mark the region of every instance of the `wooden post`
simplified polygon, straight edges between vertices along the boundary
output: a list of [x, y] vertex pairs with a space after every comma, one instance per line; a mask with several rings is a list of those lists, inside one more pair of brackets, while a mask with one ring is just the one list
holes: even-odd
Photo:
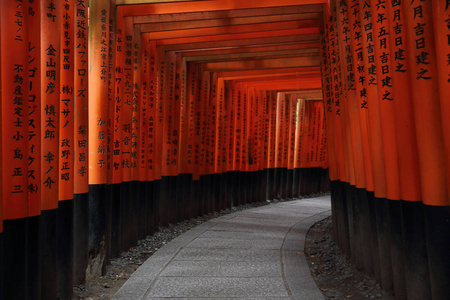
[[85, 279], [85, 272], [88, 261], [88, 232], [89, 215], [88, 210], [89, 206], [88, 201], [89, 183], [88, 179], [89, 175], [88, 152], [88, 110], [89, 104], [88, 99], [89, 93], [88, 88], [89, 84], [88, 57], [88, 0], [76, 1], [75, 25], [74, 74], [74, 140], [73, 144], [74, 150], [74, 220], [74, 284], [81, 284]]
[[9, 1], [5, 1], [0, 4], [1, 20], [1, 46], [2, 50], [1, 57], [1, 86], [2, 154], [1, 158], [2, 162], [2, 198], [4, 227], [2, 252], [4, 265], [2, 270], [5, 290], [3, 295], [6, 299], [16, 297], [25, 298], [27, 285], [26, 266], [26, 219], [28, 212], [27, 206], [28, 194], [28, 161], [29, 151], [28, 145], [29, 99], [28, 20], [28, 4], [20, 4]]
[[56, 298], [56, 255], [57, 239], [56, 235], [57, 219], [58, 196], [59, 136], [59, 125], [60, 109], [59, 105], [60, 71], [60, 65], [61, 49], [59, 48], [60, 42], [60, 21], [62, 9], [60, 2], [52, 0], [41, 1], [41, 32], [47, 33], [41, 36], [41, 119], [42, 141], [41, 153], [42, 157], [41, 164], [41, 183], [42, 181], [41, 200], [42, 216], [40, 229], [41, 233], [42, 269], [42, 279], [41, 294], [42, 298]]
[[417, 259], [414, 264], [412, 260], [406, 265], [407, 269], [415, 268], [417, 278], [411, 288], [407, 290], [408, 296], [414, 294], [423, 298], [434, 298], [445, 297], [444, 294], [448, 292], [448, 286], [439, 277], [448, 275], [448, 260], [442, 260], [442, 247], [449, 244], [448, 233], [436, 234], [436, 230], [448, 221], [448, 192], [443, 128], [440, 96], [438, 70], [443, 62], [436, 60], [436, 45], [434, 33], [432, 5], [434, 1], [427, 1], [402, 2], [402, 7], [405, 14], [405, 30], [407, 35], [406, 52], [409, 58], [407, 67], [413, 89], [412, 98], [415, 125], [416, 131], [421, 190], [421, 198], [424, 205], [415, 210], [411, 209], [410, 215], [416, 214], [424, 217], [425, 232], [423, 232], [422, 218], [414, 218], [416, 229], [414, 238], [421, 255], [420, 266], [428, 265], [428, 274], [423, 268], [418, 268]]
[[29, 136], [28, 145], [28, 157], [29, 161], [28, 168], [28, 210], [27, 233], [28, 238], [27, 255], [27, 270], [28, 282], [27, 295], [29, 299], [35, 298], [39, 298], [41, 293], [41, 265], [39, 241], [39, 229], [41, 209], [41, 164], [40, 160], [42, 156], [41, 151], [41, 140], [42, 136], [41, 123], [41, 49], [41, 36], [40, 38], [41, 24], [40, 14], [41, 8], [39, 2], [35, 1], [29, 4], [28, 12], [29, 38], [28, 55], [29, 100], [28, 125]]
[[61, 27], [60, 32], [61, 36], [60, 41], [60, 84], [59, 89], [60, 95], [59, 112], [60, 116], [59, 123], [59, 147], [58, 198], [59, 202], [58, 215], [58, 253], [57, 257], [58, 277], [57, 297], [65, 299], [72, 298], [73, 290], [72, 286], [73, 284], [73, 209], [74, 187], [74, 104], [74, 77], [75, 73], [74, 69], [75, 33], [75, 1], [71, 0], [66, 0], [62, 6], [62, 14], [59, 26]]
[[90, 275], [97, 276], [101, 274], [102, 270], [101, 266], [105, 264], [106, 252], [105, 246], [106, 238], [106, 202], [107, 166], [107, 134], [109, 113], [108, 104], [108, 80], [109, 22], [110, 2], [107, 0], [89, 2], [89, 37], [88, 41], [89, 55], [89, 105], [88, 109], [89, 113], [88, 133], [89, 153], [89, 203], [90, 241], [89, 248], [91, 252], [97, 253], [96, 262], [100, 261], [99, 268], [92, 266]]

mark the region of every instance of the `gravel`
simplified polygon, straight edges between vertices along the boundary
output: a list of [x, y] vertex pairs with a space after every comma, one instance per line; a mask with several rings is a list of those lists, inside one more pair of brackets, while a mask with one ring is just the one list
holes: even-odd
[[395, 299], [392, 293], [382, 289], [379, 283], [377, 283], [373, 276], [364, 273], [356, 269], [355, 265], [343, 255], [337, 246], [333, 236], [331, 216], [312, 226], [306, 236], [305, 253], [311, 273], [326, 299], [382, 299], [391, 300]]
[[98, 300], [105, 300], [110, 299], [120, 288], [137, 268], [141, 265], [152, 255], [162, 247], [181, 234], [198, 225], [211, 219], [224, 215], [269, 204], [307, 198], [324, 196], [330, 193], [319, 193], [307, 196], [303, 196], [293, 199], [277, 199], [231, 207], [220, 212], [216, 212], [188, 220], [183, 221], [165, 228], [160, 227], [153, 235], [149, 235], [145, 239], [138, 241], [137, 245], [126, 252], [123, 252], [119, 258], [111, 259], [111, 264], [107, 266], [105, 275], [88, 281], [83, 285], [78, 285], [74, 286], [74, 295], [73, 299]]

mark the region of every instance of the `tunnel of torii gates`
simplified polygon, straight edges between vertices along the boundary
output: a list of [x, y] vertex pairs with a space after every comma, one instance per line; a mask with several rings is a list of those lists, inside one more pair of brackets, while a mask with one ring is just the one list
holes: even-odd
[[214, 0], [194, 1], [170, 0], [1, 0], [1, 42], [1, 112], [0, 299], [71, 299], [73, 285], [103, 273], [110, 260], [161, 226], [237, 205], [277, 198], [291, 198], [331, 190], [334, 233], [339, 246], [360, 270], [374, 274], [384, 289], [393, 290], [398, 299], [450, 299], [450, 235], [449, 212], [450, 147], [450, 4], [448, 0]]

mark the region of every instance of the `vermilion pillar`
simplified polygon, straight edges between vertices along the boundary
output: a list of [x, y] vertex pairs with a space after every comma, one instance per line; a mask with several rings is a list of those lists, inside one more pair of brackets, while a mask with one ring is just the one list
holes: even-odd
[[[429, 274], [421, 268], [420, 276], [423, 280], [416, 285], [417, 290], [413, 289], [407, 291], [419, 293], [423, 297], [436, 298], [443, 297], [448, 291], [448, 285], [439, 279], [448, 275], [448, 261], [441, 261], [441, 246], [450, 244], [448, 239], [442, 240], [442, 236], [435, 231], [448, 221], [448, 190], [446, 174], [445, 151], [440, 102], [438, 71], [443, 63], [436, 60], [436, 46], [434, 32], [432, 6], [434, 1], [413, 2], [402, 2], [405, 18], [405, 28], [407, 35], [406, 49], [408, 57], [408, 67], [411, 84], [414, 90], [412, 94], [414, 117], [416, 130], [420, 181], [421, 186], [423, 206], [416, 213], [423, 214], [425, 223], [426, 250], [424, 247], [422, 238], [421, 248], [423, 257], [428, 257]], [[430, 291], [424, 283], [430, 274]], [[448, 237], [448, 233], [444, 233], [443, 237]]]
[[74, 97], [75, 93], [74, 88], [74, 80], [75, 22], [75, 1], [70, 0], [63, 3], [62, 8], [62, 15], [59, 26], [61, 27], [60, 32], [61, 36], [60, 41], [60, 63], [59, 110], [59, 149], [58, 154], [59, 158], [58, 187], [58, 198], [59, 202], [58, 211], [58, 253], [57, 257], [58, 273], [58, 277], [57, 297], [64, 298], [71, 298], [73, 293], [70, 288], [73, 284], [73, 209], [74, 187]]
[[151, 198], [151, 211], [149, 217], [149, 224], [156, 228], [157, 221], [156, 217], [159, 210], [157, 204], [155, 192], [155, 183], [153, 182], [155, 179], [155, 146], [156, 142], [155, 138], [156, 134], [156, 121], [157, 123], [156, 113], [157, 109], [156, 104], [156, 93], [155, 89], [156, 85], [156, 62], [155, 58], [156, 46], [154, 42], [148, 41], [149, 45], [149, 80], [148, 85], [149, 89], [148, 102], [149, 112], [147, 137], [146, 141], [147, 149], [147, 161], [148, 175], [147, 180], [151, 182], [150, 187], [149, 194]]
[[[433, 17], [432, 19], [434, 27], [436, 63], [438, 67], [437, 72], [437, 78], [439, 87], [440, 107], [446, 164], [447, 188], [450, 196], [450, 121], [450, 86], [450, 5], [449, 1], [432, 1]], [[435, 241], [429, 244], [429, 252], [432, 257], [430, 271], [431, 269], [432, 291], [433, 297], [445, 297], [450, 293], [448, 284], [443, 278], [449, 278], [450, 261], [447, 257], [445, 248], [448, 248], [449, 242], [448, 226], [443, 225], [448, 223], [449, 217], [448, 207], [441, 207], [437, 209], [441, 212], [434, 214], [432, 212], [430, 220], [432, 221], [440, 218], [439, 222], [435, 223], [435, 228], [441, 228], [444, 226], [447, 230], [443, 233], [438, 233], [431, 239]], [[428, 233], [436, 233], [436, 229], [430, 229]], [[430, 11], [426, 9], [426, 14]]]
[[450, 35], [450, 3], [443, 1], [432, 2], [433, 23], [435, 40], [436, 56], [436, 61], [438, 64], [437, 76], [439, 88], [442, 122], [446, 157], [447, 181], [447, 187], [450, 183], [450, 122], [446, 122], [450, 117], [450, 105], [448, 100], [450, 97], [450, 65], [449, 63], [450, 45], [449, 39]]
[[59, 109], [60, 119], [59, 126], [61, 143], [59, 145], [59, 174], [58, 178], [59, 186], [59, 200], [62, 201], [73, 199], [74, 181], [74, 150], [74, 82], [74, 51], [75, 53], [74, 36], [75, 31], [74, 14], [75, 9], [73, 1], [65, 2], [62, 8], [60, 50], [61, 48], [60, 79], [60, 111]]
[[149, 56], [150, 46], [149, 41], [141, 34], [141, 47], [142, 55], [138, 58], [141, 66], [140, 71], [140, 101], [141, 101], [139, 113], [140, 118], [139, 123], [140, 130], [138, 140], [138, 151], [137, 155], [139, 160], [139, 165], [140, 197], [141, 201], [140, 214], [143, 224], [139, 226], [140, 230], [140, 235], [144, 235], [153, 230], [150, 218], [151, 197], [150, 195], [151, 187], [148, 182], [148, 154], [147, 143], [149, 124], [149, 82], [150, 54]]
[[61, 56], [60, 41], [60, 24], [62, 7], [60, 2], [48, 0], [49, 1], [41, 1], [41, 32], [46, 33], [41, 35], [41, 128], [42, 132], [41, 163], [41, 182], [42, 186], [41, 195], [41, 200], [42, 216], [40, 229], [41, 231], [41, 248], [43, 260], [42, 263], [42, 282], [41, 291], [42, 298], [56, 298], [56, 243], [57, 239], [56, 235], [58, 198], [59, 141], [60, 98], [60, 60]]
[[121, 227], [122, 249], [126, 249], [133, 245], [137, 242], [134, 218], [132, 217], [134, 205], [134, 190], [132, 184], [132, 169], [134, 169], [132, 158], [133, 147], [132, 149], [133, 137], [132, 127], [133, 113], [133, 64], [133, 23], [132, 18], [123, 17], [123, 55], [121, 59], [123, 59], [123, 79], [122, 118], [121, 165], [122, 181], [120, 187], [120, 197], [122, 214], [121, 217]]
[[1, 37], [1, 60], [0, 64], [1, 88], [2, 154], [1, 158], [2, 164], [2, 198], [4, 227], [2, 252], [4, 265], [2, 271], [5, 288], [12, 285], [13, 289], [6, 289], [3, 296], [7, 298], [26, 297], [27, 280], [26, 273], [26, 220], [28, 212], [27, 204], [28, 188], [28, 158], [29, 152], [28, 141], [29, 137], [28, 130], [29, 93], [28, 36], [28, 4], [23, 5], [9, 1], [0, 3]]
[[89, 84], [88, 57], [88, 0], [76, 1], [75, 14], [75, 25], [74, 73], [74, 139], [73, 143], [74, 163], [74, 236], [74, 283], [80, 284], [84, 281], [88, 258], [88, 223], [89, 217], [88, 210], [89, 174], [88, 170], [89, 166], [88, 161], [88, 109], [89, 105], [88, 98], [89, 94], [88, 89]]
[[297, 99], [292, 93], [289, 97], [289, 135], [288, 158], [288, 165], [287, 192], [287, 196], [292, 199], [294, 195], [293, 186], [294, 173], [295, 153], [296, 128], [297, 120]]
[[355, 96], [353, 89], [354, 85], [353, 55], [351, 46], [350, 27], [348, 16], [348, 10], [343, 1], [336, 4], [336, 45], [335, 49], [337, 53], [337, 78], [340, 85], [338, 88], [341, 94], [340, 99], [340, 109], [342, 127], [344, 155], [344, 159], [346, 171], [346, 177], [349, 184], [345, 186], [346, 190], [349, 228], [350, 243], [352, 255], [352, 259], [360, 270], [363, 266], [362, 251], [361, 251], [359, 219], [354, 216], [355, 208], [359, 203], [356, 199], [356, 188], [360, 188], [365, 180], [361, 177], [364, 173], [359, 162], [363, 162], [356, 157], [360, 158], [360, 153], [357, 144], [358, 144], [355, 125], [353, 108]]
[[[122, 182], [126, 183], [131, 181], [131, 171], [133, 167], [131, 156], [132, 148], [132, 119], [133, 111], [132, 113], [133, 90], [133, 26], [132, 19], [124, 17], [124, 31], [123, 35], [124, 39], [123, 46], [124, 59], [123, 80], [123, 103], [122, 109], [123, 113], [122, 118], [123, 121], [122, 126]], [[129, 190], [127, 190], [123, 196], [127, 199], [129, 196]]]
[[433, 30], [432, 7], [431, 1], [421, 1], [421, 3], [415, 2], [402, 2], [406, 20], [405, 29], [407, 33], [407, 50], [409, 54], [409, 61], [411, 85], [414, 86], [413, 100], [418, 147], [419, 167], [421, 172], [422, 200], [427, 205], [448, 205], [448, 198], [445, 169], [445, 155], [443, 141], [443, 135], [441, 119], [441, 108], [439, 98], [438, 74], [437, 61], [433, 59], [435, 51], [435, 39]]
[[[89, 128], [88, 132], [89, 154], [89, 232], [90, 236], [89, 245], [90, 252], [101, 254], [96, 258], [101, 262], [98, 265], [102, 266], [105, 262], [105, 257], [106, 225], [106, 202], [107, 164], [108, 160], [107, 156], [108, 146], [107, 140], [109, 111], [108, 104], [108, 91], [109, 49], [108, 45], [109, 37], [109, 22], [110, 2], [107, 0], [89, 2], [89, 29], [88, 48], [89, 58], [88, 62], [89, 66], [89, 89], [88, 93], [89, 101]], [[97, 275], [101, 273], [101, 268], [91, 268], [92, 275]]]
[[27, 229], [28, 233], [28, 238], [27, 257], [28, 287], [27, 291], [29, 299], [40, 297], [41, 287], [41, 264], [39, 242], [39, 228], [41, 209], [41, 166], [40, 161], [41, 155], [41, 137], [42, 133], [41, 126], [41, 55], [40, 51], [41, 45], [40, 35], [41, 27], [40, 13], [41, 9], [39, 2], [35, 1], [29, 3], [28, 13], [29, 29], [28, 65], [29, 69], [28, 75], [29, 81], [29, 95], [28, 130], [29, 134], [28, 149], [28, 219]]

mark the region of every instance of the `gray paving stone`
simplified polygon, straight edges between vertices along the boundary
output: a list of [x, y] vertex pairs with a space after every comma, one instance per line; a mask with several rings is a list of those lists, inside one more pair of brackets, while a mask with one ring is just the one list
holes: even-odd
[[283, 239], [285, 235], [285, 232], [259, 232], [255, 231], [251, 232], [239, 231], [224, 230], [226, 231], [218, 230], [208, 230], [199, 236], [199, 238], [215, 238], [230, 239], [228, 238], [237, 239], [244, 239], [248, 240], [249, 239], [276, 238]]
[[190, 248], [194, 247], [197, 248], [208, 248], [231, 249], [252, 249], [256, 250], [263, 249], [280, 249], [283, 241], [282, 239], [258, 239], [248, 240], [236, 239], [208, 238], [197, 238], [186, 246]]
[[264, 221], [263, 225], [261, 222], [261, 217], [257, 217], [253, 216], [252, 217], [240, 216], [229, 220], [225, 223], [232, 224], [238, 224], [261, 225], [269, 226], [282, 227], [291, 226], [297, 222], [299, 218], [286, 218], [282, 215], [284, 214], [279, 214], [277, 218], [264, 218], [263, 216]]
[[277, 297], [287, 297], [289, 296], [284, 285], [282, 278], [278, 277], [260, 278], [235, 278], [187, 277], [160, 277], [145, 298], [164, 297], [182, 297], [191, 298], [214, 297], [220, 296], [225, 298], [240, 297], [250, 297], [257, 298], [264, 297], [268, 298]]
[[213, 228], [213, 230], [228, 231], [234, 231], [255, 232], [262, 231], [270, 233], [285, 233], [288, 228], [289, 230], [289, 227], [285, 226], [277, 226], [262, 224], [246, 224], [240, 223], [242, 224], [230, 223], [221, 223]]
[[214, 260], [221, 261], [246, 261], [261, 262], [259, 261], [268, 262], [280, 262], [280, 253], [279, 249], [273, 250], [261, 250], [255, 251], [252, 249], [225, 249], [203, 248], [183, 248], [177, 255], [174, 259], [177, 260], [205, 260], [210, 261]]
[[303, 299], [307, 300], [309, 299], [314, 300], [319, 299], [323, 299], [323, 295], [316, 285], [314, 281], [311, 276], [310, 271], [305, 258], [304, 255], [299, 255], [297, 251], [283, 251], [283, 256], [284, 274], [291, 294], [293, 299]]
[[212, 297], [201, 298], [197, 297], [193, 298], [180, 297], [176, 298], [171, 297], [169, 298], [146, 298], [149, 300], [167, 300], [186, 299], [199, 299], [218, 300], [232, 299], [235, 300], [291, 300], [291, 298], [287, 297], [277, 297], [263, 298], [259, 297], [255, 298], [249, 297], [242, 298], [238, 297], [227, 297], [219, 298], [215, 297], [211, 298]]
[[275, 213], [267, 211], [254, 212], [247, 214], [241, 216], [248, 218], [253, 218], [258, 219], [263, 218], [266, 220], [279, 220], [281, 215], [284, 219], [295, 221], [298, 221], [299, 218], [306, 218], [310, 216], [310, 213], [292, 212], [292, 209], [287, 209], [287, 208], [279, 212], [278, 210], [276, 214]]
[[220, 261], [214, 260], [192, 261], [176, 260], [166, 267], [160, 276], [167, 277], [184, 277], [188, 276], [211, 277], [281, 277], [282, 275], [281, 266], [279, 261], [266, 262], [258, 261]]
[[316, 222], [330, 215], [331, 207], [329, 197], [321, 197], [273, 204], [220, 217], [201, 224], [177, 238], [159, 250], [140, 267], [121, 288], [113, 299], [118, 300], [141, 299], [270, 299], [297, 299], [302, 300], [315, 299], [323, 299], [322, 294], [315, 284], [303, 255], [305, 236], [310, 227]]

